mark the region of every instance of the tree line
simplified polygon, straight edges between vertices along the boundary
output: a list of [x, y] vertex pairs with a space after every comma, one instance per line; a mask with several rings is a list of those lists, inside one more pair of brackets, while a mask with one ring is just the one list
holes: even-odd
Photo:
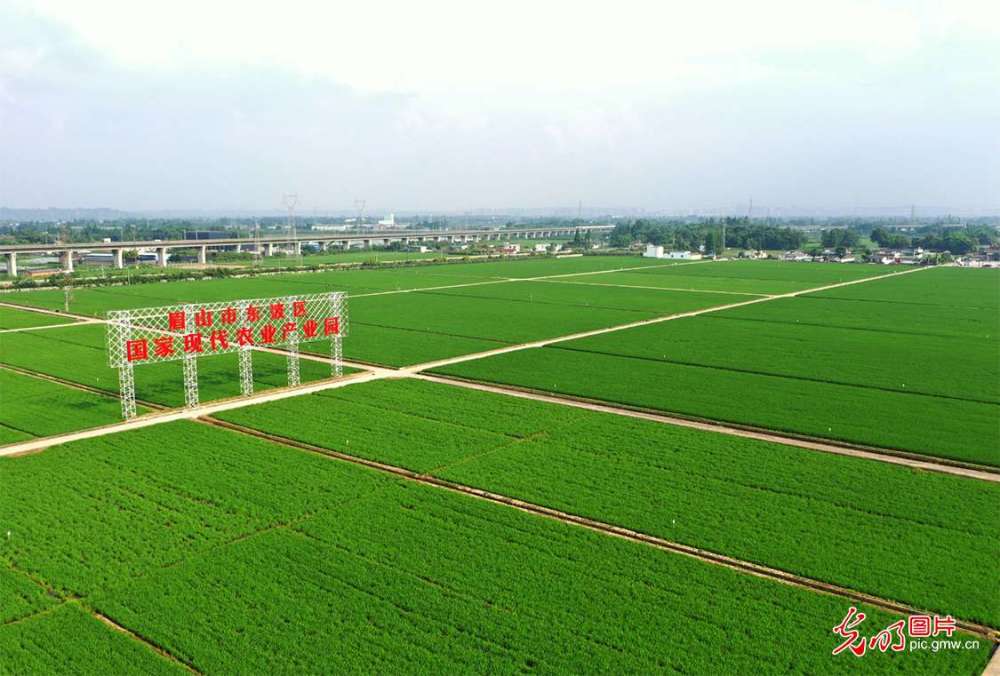
[[709, 219], [697, 224], [658, 221], [651, 219], [638, 219], [617, 224], [611, 234], [609, 240], [612, 247], [628, 247], [634, 242], [643, 242], [675, 250], [699, 250], [703, 248], [706, 253], [715, 253], [722, 250], [723, 228], [726, 248], [786, 250], [801, 248], [808, 238], [802, 230], [792, 228], [752, 223], [747, 217], [728, 217], [723, 219]]

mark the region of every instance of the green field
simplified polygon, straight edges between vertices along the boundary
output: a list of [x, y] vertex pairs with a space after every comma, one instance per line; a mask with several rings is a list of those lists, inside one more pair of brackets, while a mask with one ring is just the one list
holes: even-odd
[[976, 463], [1000, 465], [996, 405], [748, 373], [590, 353], [553, 346], [514, 352], [439, 368], [440, 373], [646, 408], [811, 436], [908, 451]]
[[[997, 312], [977, 311], [958, 305], [930, 305], [916, 309], [912, 304], [868, 299], [843, 299], [818, 293], [760, 303], [726, 311], [725, 318], [840, 329], [852, 329], [889, 334], [902, 344], [910, 335], [968, 339], [997, 342], [1000, 338], [1000, 316]], [[876, 291], [875, 285], [864, 285], [870, 293]], [[904, 279], [916, 281], [921, 278], [908, 277]], [[893, 280], [878, 281], [879, 285]]]
[[[89, 324], [84, 326], [0, 335], [0, 362], [50, 375], [115, 393], [119, 390], [117, 370], [108, 366], [105, 345], [105, 325]], [[184, 405], [181, 364], [177, 361], [143, 365], [135, 369], [136, 398], [167, 406]], [[209, 400], [239, 395], [237, 354], [231, 353], [198, 358], [198, 374], [202, 400]], [[260, 388], [287, 386], [285, 357], [255, 351], [253, 357], [255, 384]], [[303, 382], [331, 377], [330, 364], [301, 360], [301, 377]]]
[[[569, 524], [350, 462], [371, 461], [549, 508], [926, 610], [1000, 628], [1000, 483], [427, 381], [415, 372], [379, 373], [376, 380], [224, 411], [214, 419], [152, 424], [0, 460], [0, 674], [49, 672], [362, 673], [836, 673], [852, 671], [979, 674], [995, 644], [983, 638], [976, 648], [832, 656], [834, 632], [852, 602]], [[703, 310], [713, 311], [443, 366], [442, 374], [747, 426], [1000, 468], [1000, 272], [750, 261], [669, 261], [627, 256], [584, 256], [347, 269], [74, 289], [70, 311], [100, 318], [109, 310], [344, 290], [350, 293], [346, 358], [383, 365], [408, 366]], [[73, 319], [0, 307], [0, 446], [120, 421], [117, 372], [107, 366], [104, 324], [51, 327]], [[136, 367], [137, 399], [153, 406], [184, 406], [180, 362]], [[239, 396], [237, 354], [198, 359], [201, 400]], [[257, 392], [287, 384], [286, 357], [257, 351], [253, 358]], [[61, 310], [67, 297], [56, 290], [3, 293], [3, 301]], [[873, 635], [897, 618], [866, 606], [863, 635]], [[330, 364], [303, 359], [302, 382], [330, 379]], [[46, 380], [42, 374], [106, 392], [106, 396]], [[328, 341], [302, 347], [328, 357]], [[372, 254], [328, 254], [331, 263]]]
[[[69, 318], [62, 318], [57, 316], [13, 308], [0, 305], [0, 330], [18, 329], [68, 323], [75, 320]], [[4, 299], [0, 295], [0, 300]]]
[[814, 264], [794, 264], [770, 261], [730, 261], [716, 262], [704, 261], [695, 263], [676, 262], [670, 266], [658, 266], [627, 272], [618, 272], [596, 277], [566, 277], [568, 281], [608, 284], [636, 287], [687, 289], [757, 294], [782, 294], [810, 288], [868, 278], [896, 272], [884, 266], [863, 265], [841, 266]]
[[[350, 304], [352, 334], [344, 342], [347, 358], [399, 366], [491, 349], [506, 344], [527, 342], [648, 319], [665, 314], [673, 314], [732, 302], [732, 296], [708, 293], [690, 294], [666, 291], [640, 291], [538, 282], [512, 282], [443, 290], [352, 298]], [[412, 354], [400, 348], [412, 339], [418, 345]]]
[[[478, 263], [455, 263], [380, 270], [339, 270], [265, 275], [254, 277], [240, 277], [74, 289], [69, 312], [103, 318], [108, 310], [146, 307], [181, 302], [203, 302], [329, 291], [346, 291], [353, 295], [496, 280], [510, 277], [517, 278], [598, 271], [636, 266], [664, 265], [659, 261], [634, 257], [593, 256], [566, 259], [544, 258]], [[61, 311], [65, 308], [65, 294], [59, 290], [39, 290], [4, 294], [4, 302]]]
[[[427, 260], [441, 258], [445, 258], [446, 254], [432, 251], [423, 253], [415, 252], [384, 251], [376, 250], [353, 250], [349, 251], [325, 252], [308, 254], [301, 257], [301, 265], [331, 265], [349, 263], [368, 263], [389, 262], [411, 260]], [[264, 267], [286, 267], [299, 264], [299, 257], [290, 255], [280, 257], [270, 256], [264, 256], [259, 259], [259, 264]]]
[[[745, 321], [734, 319], [725, 311], [706, 316], [655, 324], [560, 344], [561, 348], [637, 359], [781, 376], [790, 378], [952, 398], [977, 402], [1000, 403], [1000, 341], [971, 338], [910, 334], [903, 338], [891, 332], [793, 324], [791, 320], [798, 316], [796, 298], [785, 307], [785, 321]], [[754, 305], [732, 311], [753, 310]]]
[[74, 602], [67, 602], [46, 613], [32, 616], [18, 622], [0, 625], [0, 674], [60, 673], [73, 674], [99, 674], [118, 673], [141, 674], [185, 674], [189, 672], [127, 636], [109, 627], [83, 610]]
[[[743, 424], [990, 465], [1000, 465], [1000, 407], [1000, 335], [997, 312], [959, 304], [961, 298], [987, 298], [997, 277], [977, 276], [970, 281], [959, 276], [964, 270], [938, 268], [798, 297], [748, 305], [703, 316], [645, 326], [445, 367], [443, 373]], [[941, 298], [941, 303], [912, 304], [902, 298]]]
[[[76, 443], [0, 463], [0, 525], [13, 534], [0, 542], [0, 559], [66, 599], [61, 606], [0, 627], [0, 644], [14, 671], [61, 668], [72, 671], [162, 670], [173, 666], [121, 634], [108, 631], [87, 615], [93, 608], [202, 672], [343, 671], [441, 672], [466, 671], [792, 671], [830, 673], [856, 669], [855, 657], [829, 655], [837, 640], [830, 631], [850, 603], [447, 492], [407, 483], [380, 473], [194, 423], [181, 422]], [[984, 667], [989, 647], [983, 642], [978, 650], [867, 655], [864, 667], [878, 671], [973, 673]], [[865, 607], [871, 634], [895, 619], [889, 614]]]
[[26, 440], [35, 437], [49, 436], [88, 427], [114, 423], [120, 420], [120, 401], [116, 398], [70, 388], [60, 384], [14, 372], [0, 367], [0, 445]]
[[[887, 301], [909, 305], [957, 307], [995, 312], [1000, 308], [1000, 269], [966, 269], [945, 267], [886, 280], [875, 286], [849, 287], [825, 291], [817, 295], [824, 297], [870, 301]], [[920, 312], [919, 308], [914, 308], [914, 312]]]
[[[993, 624], [1000, 625], [1000, 604], [992, 592], [1000, 583], [1000, 575], [990, 563], [1000, 548], [995, 519], [981, 520], [1000, 500], [1000, 486], [953, 477], [917, 475], [905, 468], [795, 448], [413, 380], [375, 382], [223, 413], [223, 419], [353, 455], [410, 469], [653, 534], [661, 537], [879, 595]], [[343, 422], [332, 428], [322, 420], [321, 410], [336, 409]]]

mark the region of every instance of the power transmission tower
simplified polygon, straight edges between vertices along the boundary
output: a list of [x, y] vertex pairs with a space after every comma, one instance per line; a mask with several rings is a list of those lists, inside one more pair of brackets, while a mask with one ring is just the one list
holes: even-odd
[[298, 200], [298, 195], [295, 193], [287, 193], [283, 195], [283, 201], [288, 211], [287, 222], [287, 227], [289, 235], [292, 240], [293, 251], [296, 255], [298, 264], [301, 265], [301, 247], [298, 241], [297, 237], [295, 217], [295, 210]]
[[354, 205], [358, 212], [357, 220], [356, 225], [359, 229], [362, 225], [364, 216], [364, 211], [366, 203], [365, 199], [354, 199]]

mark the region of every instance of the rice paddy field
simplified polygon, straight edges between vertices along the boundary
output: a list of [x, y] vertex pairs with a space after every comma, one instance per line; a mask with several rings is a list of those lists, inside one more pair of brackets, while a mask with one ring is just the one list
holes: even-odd
[[[669, 261], [626, 256], [587, 256], [278, 274], [74, 289], [67, 314], [62, 290], [0, 293], [0, 673], [847, 673], [983, 674], [1000, 638], [1000, 279], [997, 270], [739, 261]], [[323, 292], [349, 292], [344, 377], [332, 378], [328, 343], [303, 344], [302, 389], [288, 388], [286, 354], [253, 351], [254, 397], [241, 398], [236, 354], [199, 358], [200, 399], [215, 409], [185, 409], [180, 362], [135, 367], [139, 417], [122, 425], [116, 371], [107, 365], [104, 318], [110, 310]], [[930, 648], [908, 624], [914, 614], [955, 618], [958, 629]], [[835, 629], [853, 607], [865, 615], [851, 652]], [[892, 651], [875, 639], [884, 629], [906, 647]]]

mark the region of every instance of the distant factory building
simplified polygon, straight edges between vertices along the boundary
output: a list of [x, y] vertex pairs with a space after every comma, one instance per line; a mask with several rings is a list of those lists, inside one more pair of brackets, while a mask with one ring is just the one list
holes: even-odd
[[663, 246], [648, 244], [643, 255], [645, 257], [663, 259], [701, 260], [702, 254], [697, 252], [674, 250], [665, 253]]

